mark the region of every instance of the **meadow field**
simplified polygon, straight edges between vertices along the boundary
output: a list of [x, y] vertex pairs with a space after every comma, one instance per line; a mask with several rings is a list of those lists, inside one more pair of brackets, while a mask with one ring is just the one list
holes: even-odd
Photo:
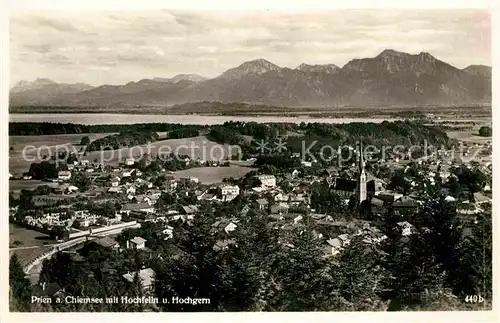
[[197, 177], [202, 184], [212, 184], [220, 182], [225, 178], [233, 177], [234, 178], [239, 178], [243, 176], [249, 172], [256, 169], [249, 167], [232, 165], [228, 167], [205, 167], [193, 168], [185, 170], [174, 172], [174, 177], [177, 179], [190, 176]]
[[97, 151], [87, 153], [86, 159], [92, 161], [96, 160], [105, 162], [111, 164], [117, 164], [125, 158], [137, 158], [142, 155], [147, 154], [155, 155], [160, 154], [166, 154], [173, 153], [177, 155], [187, 155], [192, 159], [215, 160], [221, 160], [225, 159], [233, 154], [237, 153], [238, 148], [227, 145], [222, 145], [209, 140], [204, 136], [187, 138], [160, 140], [144, 145], [140, 145], [128, 148], [124, 148], [115, 150]]
[[46, 234], [11, 223], [9, 223], [9, 255], [16, 253], [22, 263], [25, 263], [42, 253], [44, 249], [57, 242], [53, 240]]
[[38, 148], [42, 146], [70, 145], [74, 145], [79, 146], [80, 142], [83, 137], [88, 136], [92, 140], [99, 139], [113, 134], [115, 133], [83, 133], [81, 134], [67, 134], [51, 135], [29, 136], [9, 136], [9, 146], [14, 148], [14, 152], [21, 151], [26, 145], [32, 145]]
[[[132, 147], [113, 150], [86, 152], [88, 153], [80, 158], [95, 162], [104, 162], [112, 165], [116, 165], [125, 158], [136, 158], [144, 154], [150, 154], [155, 155], [159, 153], [163, 154], [174, 153], [178, 155], [186, 155], [193, 159], [199, 158], [206, 160], [222, 160], [238, 152], [238, 147], [232, 147], [228, 145], [221, 145], [209, 140], [204, 136], [189, 138], [160, 140], [144, 145], [140, 145]], [[112, 134], [111, 133], [101, 133], [97, 134], [50, 135], [42, 136], [13, 136], [9, 137], [9, 141], [12, 148], [9, 152], [9, 170], [11, 174], [18, 176], [28, 171], [31, 163], [40, 161], [44, 155], [48, 155], [57, 151], [80, 151], [83, 147], [79, 145], [81, 138], [88, 135], [92, 141]], [[167, 133], [159, 133], [160, 138], [165, 137]], [[24, 147], [30, 146], [29, 149]]]
[[38, 186], [43, 185], [47, 185], [51, 187], [57, 187], [59, 183], [47, 182], [40, 180], [10, 180], [9, 183], [9, 190], [12, 191], [19, 191], [23, 189], [28, 189], [30, 190], [35, 188]]
[[478, 135], [478, 129], [473, 128], [475, 129], [470, 129], [462, 131], [448, 131], [447, 134], [449, 137], [455, 139], [470, 143], [485, 144], [492, 141], [492, 137], [482, 137]]
[[68, 150], [73, 151], [73, 148], [78, 151], [83, 147], [79, 144], [83, 137], [87, 136], [92, 140], [99, 139], [114, 133], [84, 133], [80, 134], [43, 135], [39, 136], [9, 136], [9, 170], [12, 175], [20, 175], [29, 170], [29, 167], [32, 162], [39, 162], [44, 155], [60, 150]]

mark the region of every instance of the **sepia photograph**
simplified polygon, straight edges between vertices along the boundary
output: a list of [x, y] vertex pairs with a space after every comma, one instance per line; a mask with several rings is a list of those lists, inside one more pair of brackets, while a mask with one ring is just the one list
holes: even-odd
[[10, 312], [364, 312], [489, 311], [493, 310], [492, 226], [492, 17], [490, 9], [398, 9], [362, 8], [327, 10], [208, 10], [184, 9], [68, 11], [43, 10], [17, 11], [9, 15], [8, 164], [8, 299]]

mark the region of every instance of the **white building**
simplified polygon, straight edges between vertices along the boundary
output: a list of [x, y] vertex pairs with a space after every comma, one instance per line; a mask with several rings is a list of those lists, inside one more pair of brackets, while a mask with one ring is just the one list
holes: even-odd
[[131, 166], [135, 164], [135, 160], [132, 158], [127, 158], [125, 162], [125, 163], [127, 166]]
[[308, 161], [301, 161], [301, 165], [305, 167], [312, 167], [312, 162]]
[[133, 239], [127, 240], [127, 249], [145, 249], [145, 244], [147, 240], [141, 237], [134, 237]]
[[447, 202], [455, 202], [456, 200], [456, 198], [452, 197], [454, 196], [448, 195], [444, 200]]
[[448, 179], [451, 175], [452, 174], [448, 171], [441, 171], [440, 173], [440, 177], [443, 179]]
[[221, 187], [221, 189], [222, 199], [225, 201], [229, 201], [233, 199], [240, 194], [240, 190], [239, 186], [235, 185], [225, 185]]
[[231, 222], [229, 223], [224, 227], [224, 231], [227, 233], [232, 232], [237, 228], [237, 225], [235, 223]]
[[403, 236], [407, 236], [412, 234], [413, 226], [409, 222], [405, 221], [401, 222], [398, 222], [397, 224], [402, 230], [402, 234]]
[[262, 184], [263, 188], [264, 187], [272, 188], [276, 186], [276, 177], [273, 175], [257, 175], [256, 177], [259, 179]]
[[298, 224], [303, 218], [303, 216], [301, 215], [296, 216], [294, 219], [293, 217], [293, 222], [294, 224]]
[[149, 268], [145, 268], [147, 269], [142, 269], [138, 272], [129, 272], [123, 275], [124, 279], [131, 283], [133, 282], [136, 275], [138, 274], [140, 278], [141, 284], [144, 290], [148, 291], [152, 289], [154, 285], [154, 281], [156, 273], [155, 273], [153, 269]]
[[172, 226], [168, 226], [168, 224], [165, 229], [162, 232], [162, 233], [164, 236], [164, 240], [167, 240], [173, 238], [173, 232], [174, 228]]
[[78, 191], [79, 189], [78, 187], [71, 185], [67, 187], [68, 194], [69, 193], [73, 193]]
[[132, 212], [141, 212], [150, 214], [155, 212], [154, 206], [150, 205], [147, 203], [127, 203], [129, 204], [124, 204], [119, 212], [123, 214], [131, 215], [129, 214]]
[[90, 220], [89, 218], [78, 218], [80, 219], [76, 219], [75, 222], [78, 222], [80, 227], [84, 228], [85, 227], [89, 227], [91, 225]]
[[136, 187], [133, 185], [127, 185], [125, 186], [126, 188], [126, 193], [128, 194], [132, 194], [132, 195], [136, 193]]
[[119, 186], [120, 182], [121, 181], [119, 177], [116, 177], [111, 180], [111, 185], [112, 187], [116, 187]]
[[60, 171], [58, 174], [58, 179], [61, 181], [67, 181], [71, 179], [71, 172], [69, 171]]

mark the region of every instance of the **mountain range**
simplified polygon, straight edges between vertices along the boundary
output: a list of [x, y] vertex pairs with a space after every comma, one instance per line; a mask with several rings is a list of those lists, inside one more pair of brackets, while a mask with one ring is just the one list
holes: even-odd
[[204, 101], [235, 102], [281, 106], [397, 105], [452, 105], [474, 103], [490, 103], [492, 95], [491, 78], [491, 67], [482, 65], [472, 65], [463, 69], [459, 69], [424, 52], [415, 55], [391, 50], [385, 50], [375, 57], [351, 60], [341, 68], [333, 64], [319, 65], [301, 64], [294, 69], [279, 66], [264, 59], [251, 60], [231, 69], [214, 78], [208, 79], [195, 74], [183, 74], [170, 78], [160, 78], [146, 79], [121, 85], [104, 85], [96, 87], [81, 83], [73, 84], [57, 83], [47, 79], [38, 79], [33, 82], [21, 81], [10, 90], [10, 106], [60, 106], [91, 107], [100, 106], [107, 107], [116, 105], [133, 107], [140, 106], [162, 106]]

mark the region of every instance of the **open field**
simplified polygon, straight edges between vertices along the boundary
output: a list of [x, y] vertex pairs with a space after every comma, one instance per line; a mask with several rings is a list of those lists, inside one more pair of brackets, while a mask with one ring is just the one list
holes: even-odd
[[[18, 225], [10, 223], [9, 226], [9, 249], [16, 248], [20, 248], [15, 250], [11, 250], [9, 254], [16, 253], [22, 263], [28, 261], [40, 253], [43, 248], [55, 243], [57, 241], [51, 240], [49, 236], [43, 233], [39, 232], [35, 230], [28, 229]], [[27, 247], [37, 247], [35, 248], [25, 248]], [[25, 249], [19, 249], [23, 247]]]
[[[224, 159], [232, 154], [237, 153], [238, 149], [234, 146], [232, 150], [229, 145], [221, 145], [209, 140], [203, 136], [189, 138], [161, 140], [153, 142], [149, 144], [114, 150], [88, 152], [84, 158], [89, 160], [108, 163], [116, 165], [123, 159], [129, 157], [137, 157], [142, 154], [151, 154], [155, 155], [158, 153], [167, 154], [171, 152], [181, 155], [187, 155], [193, 158], [199, 158], [207, 160], [212, 159]], [[49, 151], [53, 153], [59, 150], [67, 150], [80, 149], [79, 142], [83, 136], [88, 135], [93, 140], [107, 136], [113, 133], [102, 133], [98, 134], [51, 135], [43, 136], [10, 136], [10, 144], [14, 149], [9, 152], [9, 170], [12, 175], [20, 175], [28, 171], [31, 163], [40, 161], [44, 155], [48, 155]], [[28, 150], [23, 157], [23, 149], [28, 145], [32, 145], [38, 148]], [[166, 137], [166, 132], [159, 132], [160, 137]], [[48, 146], [50, 148], [37, 149], [44, 146]]]
[[237, 147], [232, 147], [228, 145], [222, 145], [209, 140], [204, 136], [176, 139], [171, 139], [156, 141], [146, 145], [141, 145], [128, 148], [124, 148], [116, 150], [98, 151], [88, 152], [86, 158], [91, 161], [96, 160], [112, 164], [116, 164], [124, 158], [136, 158], [144, 154], [168, 154], [173, 153], [177, 155], [186, 155], [193, 159], [199, 158], [205, 160], [219, 160], [227, 158], [232, 154], [236, 154], [238, 151]]
[[29, 167], [32, 162], [39, 162], [44, 155], [49, 155], [49, 151], [53, 153], [59, 150], [66, 150], [73, 151], [73, 149], [79, 150], [81, 149], [80, 142], [84, 136], [88, 136], [92, 140], [100, 139], [113, 133], [92, 133], [90, 134], [85, 133], [81, 134], [44, 135], [40, 136], [9, 136], [9, 146], [14, 149], [9, 150], [9, 170], [12, 175], [20, 175], [29, 170]]
[[81, 134], [68, 134], [52, 135], [30, 136], [9, 136], [9, 146], [13, 147], [15, 152], [21, 152], [23, 148], [27, 145], [32, 145], [38, 148], [45, 145], [46, 146], [66, 145], [69, 144], [74, 145], [78, 145], [83, 137], [88, 136], [92, 140], [100, 139], [114, 133], [83, 133]]
[[466, 142], [481, 144], [485, 144], [492, 141], [492, 137], [482, 137], [477, 134], [477, 131], [473, 130], [469, 130], [467, 131], [453, 131], [447, 132], [448, 136], [451, 138], [459, 140]]
[[207, 167], [193, 168], [185, 170], [174, 172], [174, 177], [177, 179], [190, 176], [197, 177], [202, 184], [211, 184], [215, 183], [222, 182], [222, 179], [231, 177], [236, 178], [242, 177], [247, 173], [255, 169], [255, 168], [239, 166], [230, 166], [228, 167]]
[[45, 182], [40, 180], [10, 180], [9, 183], [9, 190], [12, 191], [17, 191], [22, 189], [26, 189], [30, 190], [35, 188], [38, 186], [43, 185], [47, 185], [53, 187], [57, 187], [58, 183], [49, 182]]
[[479, 129], [483, 126], [487, 126], [492, 127], [492, 122], [491, 118], [489, 119], [479, 119], [467, 120], [472, 121], [476, 123], [474, 126], [468, 129], [463, 129], [452, 131], [447, 131], [447, 135], [451, 138], [471, 143], [484, 144], [492, 141], [492, 137], [482, 137], [478, 135]]

